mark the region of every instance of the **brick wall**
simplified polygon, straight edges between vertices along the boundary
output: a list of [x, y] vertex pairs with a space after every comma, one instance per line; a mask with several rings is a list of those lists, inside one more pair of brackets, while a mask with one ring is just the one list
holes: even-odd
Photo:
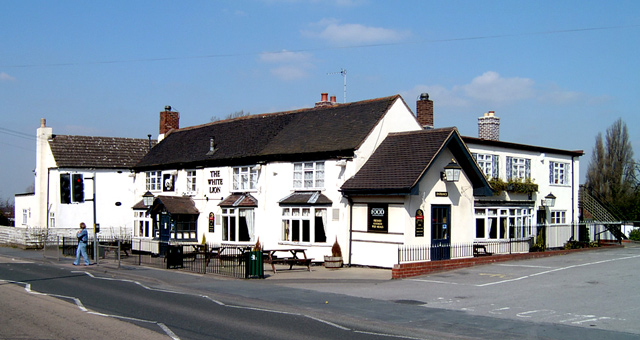
[[[438, 261], [416, 262], [412, 263], [398, 264], [394, 265], [392, 272], [392, 279], [399, 279], [406, 278], [433, 273], [470, 267], [492, 263], [546, 257], [560, 255], [564, 255], [576, 252], [592, 250], [600, 248], [582, 248], [584, 249], [562, 250], [518, 254], [496, 255]], [[614, 246], [620, 247], [618, 244]]]

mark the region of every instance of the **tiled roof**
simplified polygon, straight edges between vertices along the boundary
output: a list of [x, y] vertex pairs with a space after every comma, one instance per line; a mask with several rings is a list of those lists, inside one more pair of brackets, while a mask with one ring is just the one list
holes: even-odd
[[[66, 135], [54, 135], [49, 142], [50, 147], [58, 167], [65, 168], [114, 168], [123, 169], [132, 168], [149, 150], [149, 139], [144, 139], [105, 137], [80, 136]], [[152, 145], [155, 145], [155, 141], [152, 141]]]
[[361, 169], [351, 178], [344, 183], [341, 190], [348, 194], [410, 194], [415, 190], [420, 179], [430, 168], [432, 163], [445, 147], [450, 150], [465, 173], [470, 179], [478, 195], [484, 195], [491, 194], [490, 187], [470, 155], [468, 150], [462, 141], [456, 128], [452, 127], [390, 134], [381, 144]]
[[198, 209], [195, 207], [195, 203], [191, 197], [171, 196], [157, 196], [156, 200], [154, 201], [154, 205], [153, 209], [155, 209], [161, 205], [163, 205], [169, 213], [174, 214], [181, 214], [198, 215], [199, 213]]
[[258, 203], [257, 199], [251, 195], [247, 193], [240, 194], [232, 194], [226, 197], [218, 206], [225, 207], [257, 207]]
[[444, 128], [402, 133], [390, 134], [382, 143], [356, 175], [345, 182], [342, 187], [342, 191], [358, 191], [363, 190], [381, 192], [398, 192], [409, 193], [442, 148], [446, 140], [455, 132], [455, 128]]
[[294, 192], [277, 202], [282, 205], [331, 205], [332, 201], [327, 197], [323, 194], [319, 192]]
[[[209, 166], [217, 166], [250, 164], [259, 161], [317, 159], [352, 155], [391, 106], [400, 96], [388, 97], [345, 104], [269, 114], [253, 115], [181, 129], [172, 132], [146, 155], [135, 167], [139, 170], [158, 168], [179, 168], [198, 165]], [[214, 138], [215, 152], [210, 152], [210, 139]]]

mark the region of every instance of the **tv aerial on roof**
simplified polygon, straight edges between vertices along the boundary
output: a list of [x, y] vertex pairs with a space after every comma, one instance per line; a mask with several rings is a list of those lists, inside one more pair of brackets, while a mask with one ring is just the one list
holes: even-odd
[[347, 79], [346, 74], [347, 76], [347, 70], [342, 68], [341, 69], [339, 72], [335, 72], [327, 73], [327, 75], [341, 74], [343, 77], [344, 84], [344, 88], [343, 103], [346, 103], [347, 85]]

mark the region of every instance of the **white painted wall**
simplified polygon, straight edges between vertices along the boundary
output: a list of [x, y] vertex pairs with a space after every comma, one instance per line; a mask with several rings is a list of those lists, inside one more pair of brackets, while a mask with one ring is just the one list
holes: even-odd
[[[282, 208], [278, 202], [295, 191], [306, 191], [302, 189], [293, 187], [294, 164], [290, 162], [271, 162], [260, 166], [257, 190], [247, 191], [258, 200], [258, 208], [254, 209], [255, 213], [255, 239], [251, 242], [237, 243], [241, 245], [253, 245], [258, 238], [264, 248], [290, 248], [295, 245], [307, 248], [307, 256], [321, 263], [324, 255], [330, 255], [333, 242], [337, 239], [341, 247], [344, 257], [348, 258], [348, 220], [349, 214], [347, 201], [338, 190], [348, 178], [353, 176], [390, 132], [417, 130], [421, 129], [412, 113], [402, 100], [398, 99], [356, 152], [355, 160], [348, 160], [344, 166], [339, 166], [339, 160], [314, 160], [325, 162], [325, 186], [321, 192], [334, 203], [327, 207], [326, 243], [282, 242]], [[221, 208], [217, 205], [232, 192], [233, 180], [233, 167], [228, 167], [197, 169], [198, 189], [194, 192], [186, 192], [186, 169], [177, 170], [176, 192], [154, 191], [153, 195], [188, 195], [192, 197], [200, 213], [198, 221], [198, 242], [201, 242], [204, 236], [207, 242], [222, 243]], [[145, 192], [145, 173], [138, 173], [135, 177], [135, 202], [139, 201]], [[208, 214], [214, 212], [216, 220], [214, 233], [208, 233]], [[222, 185], [210, 186], [209, 180], [221, 181]], [[220, 177], [211, 177], [211, 171], [219, 172]], [[402, 232], [404, 227], [399, 225], [397, 231]], [[337, 210], [337, 219], [333, 219], [335, 210]], [[251, 167], [256, 164], [246, 164]]]

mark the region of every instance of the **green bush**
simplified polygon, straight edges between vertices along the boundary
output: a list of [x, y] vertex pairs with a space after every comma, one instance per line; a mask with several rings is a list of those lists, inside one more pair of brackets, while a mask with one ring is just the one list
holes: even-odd
[[637, 229], [634, 229], [630, 232], [629, 239], [636, 241], [640, 241], [640, 228], [635, 228]]

